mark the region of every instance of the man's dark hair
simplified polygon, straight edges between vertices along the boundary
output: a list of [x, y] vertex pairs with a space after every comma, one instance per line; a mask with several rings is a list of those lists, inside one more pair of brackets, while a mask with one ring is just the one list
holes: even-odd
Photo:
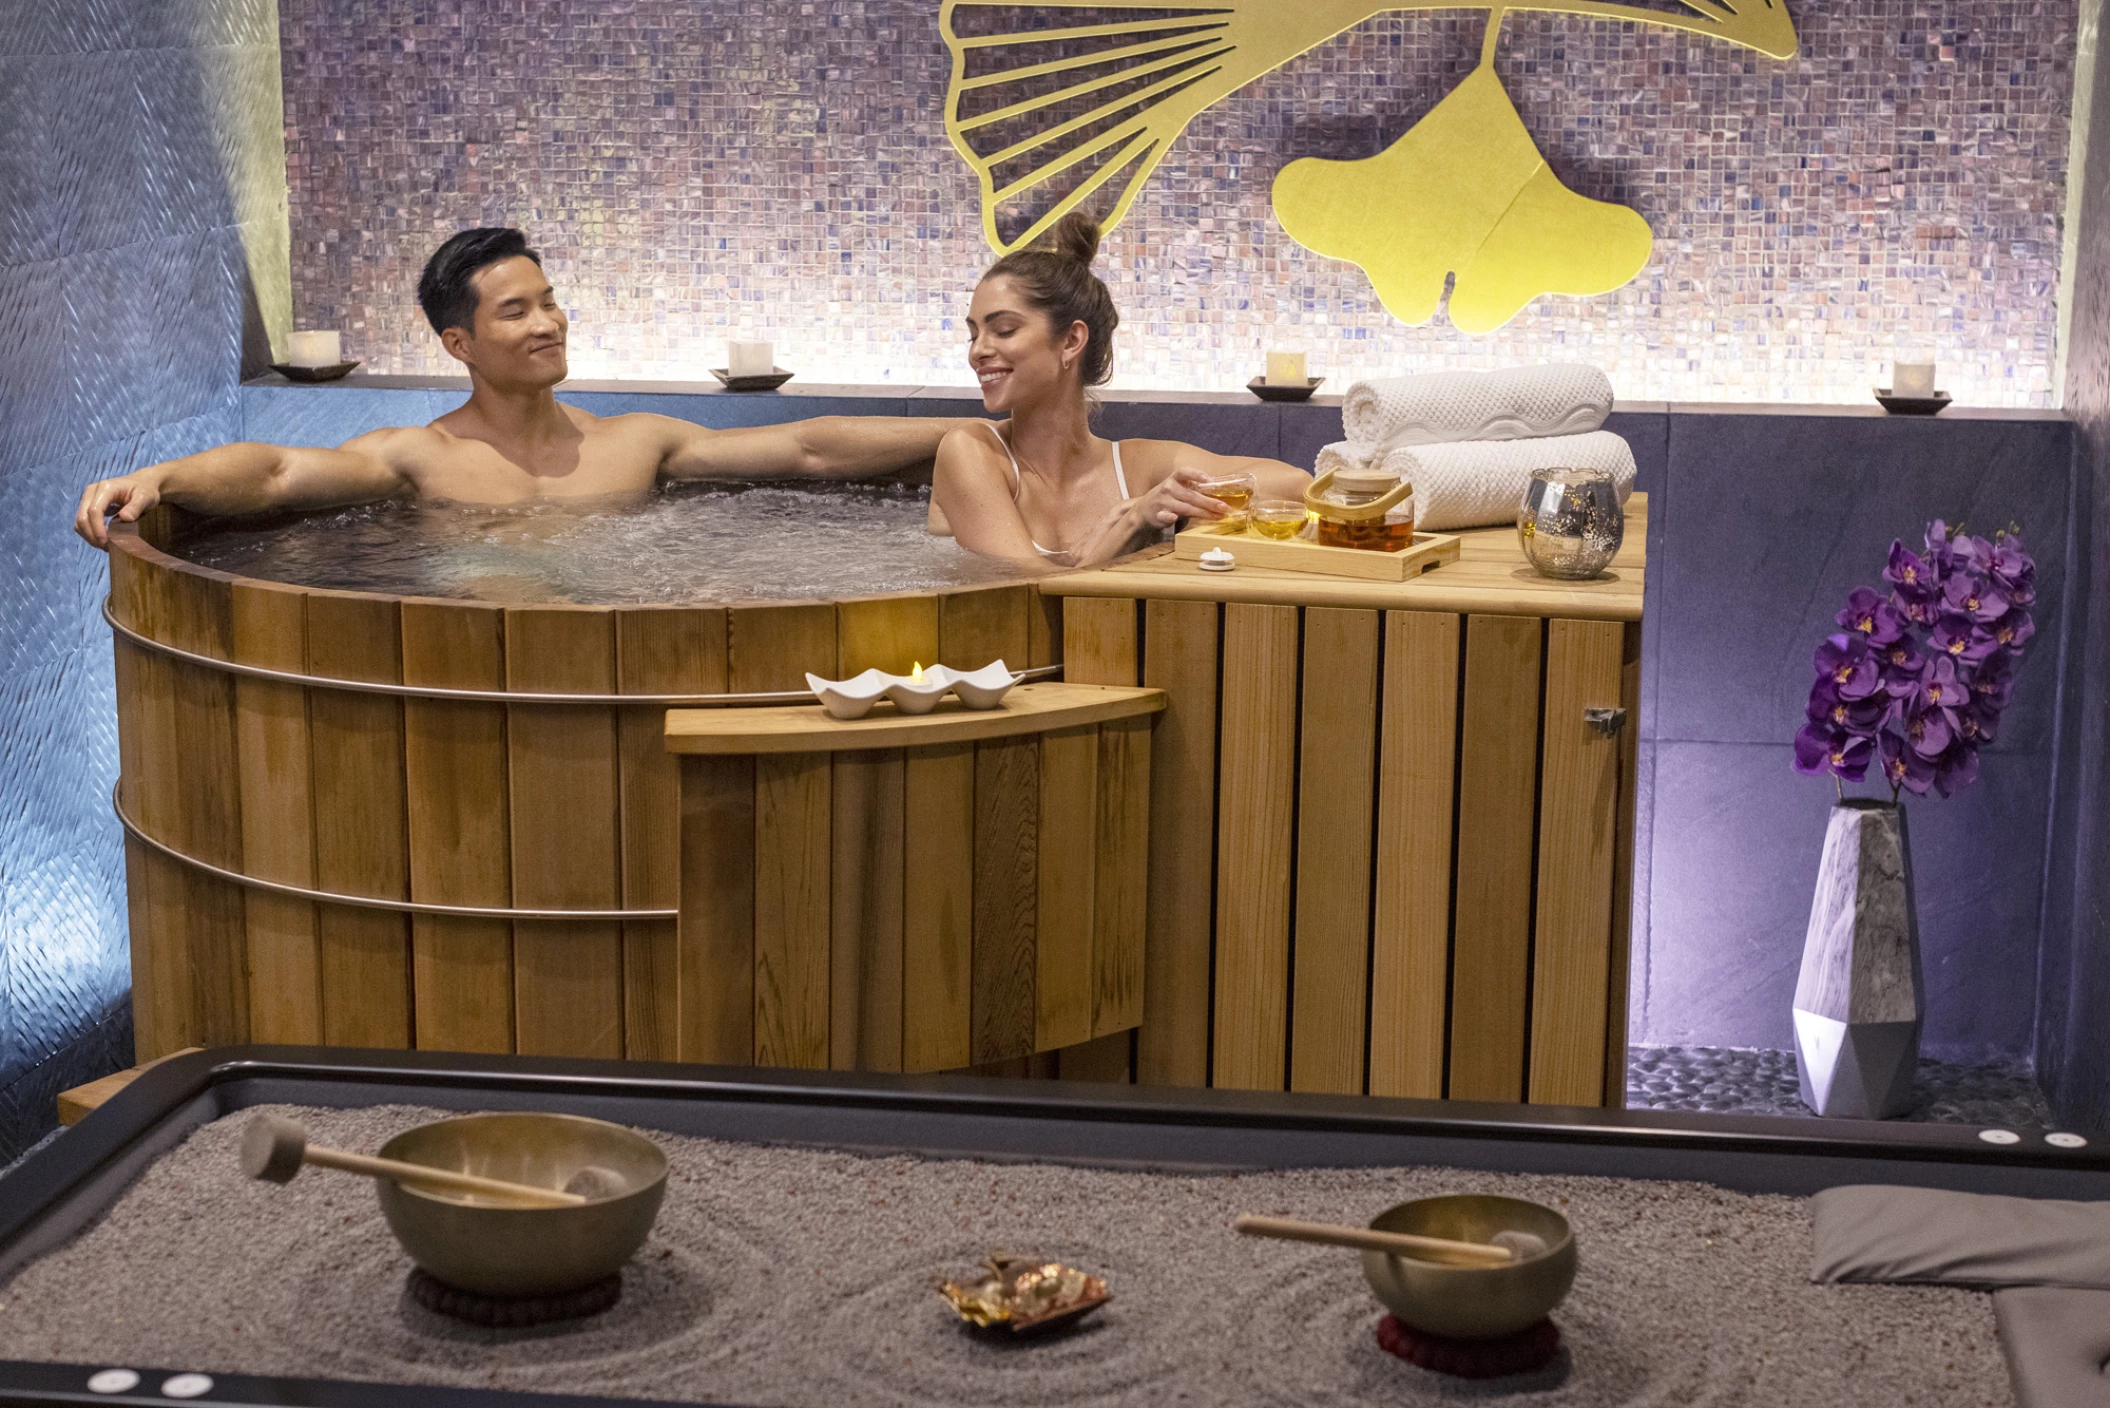
[[425, 264], [417, 288], [417, 299], [436, 334], [454, 326], [473, 333], [478, 296], [473, 283], [475, 275], [486, 267], [509, 258], [525, 257], [541, 265], [538, 253], [529, 246], [523, 231], [514, 228], [480, 227], [461, 231], [438, 248]]

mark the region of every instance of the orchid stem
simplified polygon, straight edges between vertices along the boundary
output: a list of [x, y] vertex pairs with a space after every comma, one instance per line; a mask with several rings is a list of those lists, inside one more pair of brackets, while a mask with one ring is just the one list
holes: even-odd
[[1843, 804], [1844, 799], [1843, 784], [1839, 776], [1834, 772], [1835, 791], [1839, 802]]

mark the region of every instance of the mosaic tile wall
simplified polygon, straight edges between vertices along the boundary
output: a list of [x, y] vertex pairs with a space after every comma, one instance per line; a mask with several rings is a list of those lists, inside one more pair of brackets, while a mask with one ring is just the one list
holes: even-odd
[[[1332, 376], [1575, 358], [1604, 365], [1626, 398], [1864, 400], [1898, 348], [1938, 356], [1946, 385], [1967, 403], [2049, 405], [2077, 0], [1790, 1], [1803, 53], [1788, 63], [1657, 27], [1547, 15], [1512, 15], [1497, 68], [1554, 171], [1578, 193], [1638, 208], [1656, 232], [1655, 258], [1635, 283], [1600, 300], [1542, 299], [1493, 336], [1397, 325], [1354, 269], [1298, 250], [1273, 221], [1267, 195], [1278, 167], [1297, 155], [1367, 157], [1395, 139], [1474, 66], [1483, 18], [1463, 11], [1377, 17], [1225, 101], [1196, 121], [1108, 247], [1108, 274], [1127, 317], [1117, 360], [1117, 385], [1216, 389], [1243, 383], [1270, 347], [1302, 347]], [[541, 242], [573, 317], [577, 375], [701, 378], [729, 337], [767, 337], [807, 380], [965, 383], [958, 316], [989, 253], [980, 240], [973, 176], [948, 147], [939, 117], [949, 64], [936, 31], [937, 0], [628, 0], [280, 0], [296, 314], [303, 324], [344, 326], [349, 350], [379, 370], [438, 373], [452, 365], [416, 317], [410, 287], [437, 239], [468, 223], [521, 223]]]
[[107, 591], [106, 561], [69, 531], [73, 508], [84, 483], [238, 438], [240, 376], [269, 364], [265, 325], [285, 326], [285, 201], [274, 0], [207, 0], [129, 5], [0, 0], [0, 574], [0, 1080], [0, 1163], [54, 1124], [56, 1092], [131, 1063], [131, 1038], [122, 841], [108, 802], [117, 764], [110, 636], [97, 611]]

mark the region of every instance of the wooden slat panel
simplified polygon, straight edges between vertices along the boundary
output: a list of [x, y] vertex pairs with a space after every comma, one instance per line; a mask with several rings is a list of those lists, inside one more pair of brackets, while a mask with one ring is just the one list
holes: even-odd
[[807, 671], [826, 676], [837, 664], [837, 607], [827, 603], [795, 603], [733, 608], [729, 610], [727, 655], [729, 690], [739, 693], [775, 692], [806, 689], [804, 677]]
[[[155, 897], [157, 881], [174, 865], [128, 837], [125, 843], [127, 907], [135, 1060], [156, 1059], [182, 1047], [169, 1039], [162, 1008], [169, 981], [159, 951], [182, 940], [182, 934], [165, 923]], [[145, 824], [147, 794], [155, 790], [148, 775], [157, 751], [149, 737], [165, 725], [164, 686], [155, 673], [154, 656], [113, 634], [114, 695], [118, 721], [119, 797], [128, 814]], [[110, 597], [114, 617], [134, 630], [147, 631], [143, 567], [129, 544], [120, 541], [109, 551]]]
[[901, 750], [834, 754], [831, 954], [834, 974], [830, 1007], [830, 1064], [834, 1069], [897, 1072], [902, 1069], [903, 851], [905, 760]]
[[1536, 812], [1542, 621], [1537, 618], [1474, 615], [1467, 622], [1460, 763], [1448, 1096], [1457, 1099], [1514, 1101], [1523, 1099], [1527, 1030], [1533, 830]]
[[1035, 1051], [1039, 840], [1041, 761], [1038, 737], [1023, 737], [976, 744], [973, 888], [972, 988], [973, 1062], [1000, 1061], [1028, 1055]]
[[1291, 863], [1299, 660], [1297, 607], [1234, 605], [1225, 607], [1217, 833], [1216, 986], [1211, 1085], [1221, 1088], [1282, 1089], [1286, 1071]]
[[1209, 602], [1151, 602], [1146, 605], [1145, 684], [1166, 691], [1169, 702], [1153, 741], [1151, 769], [1151, 817], [1144, 1021], [1137, 1041], [1136, 1076], [1139, 1083], [1199, 1087], [1209, 1082], [1212, 922], [1217, 748], [1219, 609]]
[[1063, 663], [1065, 634], [1063, 601], [1062, 597], [1041, 593], [1037, 586], [1029, 586], [1028, 623], [1028, 666], [1034, 668]]
[[906, 675], [918, 664], [929, 665], [937, 662], [939, 633], [937, 599], [927, 596], [893, 596], [843, 602], [837, 605], [837, 640], [834, 678], [849, 679], [869, 668]]
[[681, 759], [681, 865], [678, 932], [678, 1056], [684, 1061], [747, 1066], [754, 1061], [755, 761], [747, 757], [700, 757]]
[[1619, 739], [1584, 726], [1583, 709], [1619, 707], [1623, 624], [1554, 620], [1547, 627], [1540, 789], [1528, 1098], [1534, 1103], [1593, 1105], [1602, 1101], [1610, 967], [1613, 864], [1619, 795]]
[[1446, 1075], [1445, 1021], [1450, 979], [1452, 861], [1461, 618], [1442, 613], [1390, 612], [1386, 614], [1385, 674], [1381, 710], [1382, 747], [1372, 952], [1368, 1092], [1373, 1095], [1441, 1099]]
[[[623, 907], [633, 909], [671, 909], [679, 903], [680, 831], [680, 768], [663, 744], [665, 709], [657, 705], [618, 710]], [[616, 612], [618, 693], [655, 695], [721, 693], [727, 689], [726, 645], [727, 613], [721, 609], [653, 606]], [[635, 1060], [674, 1060], [679, 1049], [677, 924], [672, 921], [635, 921], [622, 925], [625, 1056]]]
[[1031, 655], [1031, 633], [1029, 623], [1029, 588], [1023, 585], [967, 588], [939, 595], [939, 661], [959, 669], [977, 669], [1000, 658], [1014, 668], [1021, 668]]
[[[621, 905], [617, 743], [614, 710], [600, 707], [507, 705], [513, 895], [520, 908], [616, 908]], [[521, 1053], [613, 1058], [622, 1056], [623, 957], [619, 922], [535, 921], [515, 925], [515, 1040]], [[615, 691], [614, 621], [605, 611], [558, 608], [509, 608], [506, 612], [505, 664], [510, 690], [609, 694]]]
[[1093, 1035], [1100, 1038], [1135, 1027], [1144, 1020], [1147, 963], [1148, 875], [1151, 838], [1151, 754], [1153, 718], [1137, 718], [1102, 725], [1099, 735], [1094, 864]]
[[825, 755], [783, 755], [758, 757], [755, 766], [755, 1062], [764, 1066], [824, 1069], [829, 1065], [830, 943], [831, 759]]
[[1053, 731], [1041, 737], [1039, 782], [1037, 951], [1035, 989], [1035, 1048], [1045, 1051], [1089, 1040], [1093, 1035], [1095, 971], [1094, 937], [1099, 728]]
[[1627, 716], [1620, 737], [1620, 782], [1613, 872], [1612, 943], [1608, 979], [1605, 1067], [1602, 1104], [1613, 1109], [1626, 1107], [1631, 932], [1637, 793], [1638, 740], [1640, 717], [1641, 623], [1628, 623], [1623, 630], [1621, 702]]
[[[224, 868], [240, 870], [243, 844], [234, 680], [223, 672], [179, 665], [174, 672], [173, 725], [181, 745], [178, 843], [187, 853]], [[185, 1044], [206, 1046], [250, 1040], [245, 895], [241, 887], [186, 870], [180, 900], [189, 928], [190, 1027]], [[168, 573], [170, 615], [162, 638], [191, 651], [223, 659], [232, 653], [231, 579], [187, 571]]]
[[957, 1069], [971, 1062], [971, 1025], [975, 770], [974, 745], [949, 745], [907, 753], [904, 793], [903, 1069], [910, 1071]]
[[[505, 705], [410, 698], [404, 704], [406, 786], [411, 898], [428, 903], [507, 907], [511, 902]], [[411, 922], [416, 1044], [421, 1049], [506, 1054], [514, 1049], [513, 926], [504, 920], [415, 915]], [[503, 611], [498, 607], [439, 601], [405, 601], [401, 607], [404, 682], [446, 688], [501, 690], [506, 687]]]
[[[184, 853], [232, 870], [242, 865], [241, 786], [232, 677], [141, 651], [126, 675], [143, 735], [131, 755], [139, 784], [126, 787], [127, 802], [146, 833]], [[144, 903], [133, 908], [146, 922], [147, 939], [133, 950], [147, 950], [146, 989], [134, 1003], [147, 1035], [135, 1038], [144, 1060], [187, 1046], [246, 1041], [249, 1036], [245, 906], [241, 888], [155, 855], [138, 868], [147, 883]], [[145, 635], [222, 660], [231, 653], [232, 611], [230, 584], [141, 557], [126, 572], [127, 609]]]
[[1304, 621], [1304, 674], [1298, 791], [1297, 880], [1290, 1088], [1301, 1091], [1359, 1095], [1364, 1090], [1367, 993], [1371, 940], [1373, 784], [1377, 769], [1377, 716], [1380, 619], [1377, 612], [1310, 607]]
[[[314, 885], [308, 698], [302, 685], [242, 677], [235, 682], [243, 837], [243, 869], [250, 876], [306, 887]], [[321, 954], [313, 903], [255, 889], [245, 897], [250, 1039], [263, 1043], [320, 1044], [323, 1040]], [[260, 581], [241, 581], [232, 588], [234, 660], [298, 674], [306, 667], [306, 613], [304, 595], [298, 588]]]
[[[409, 885], [402, 705], [396, 698], [314, 688], [309, 700], [314, 801], [315, 875], [319, 889], [387, 898], [407, 898]], [[333, 1045], [403, 1048], [412, 1044], [411, 969], [407, 915], [326, 905], [319, 907], [325, 1041]], [[306, 597], [308, 670], [323, 676], [385, 682], [400, 682], [400, 613], [394, 600], [317, 590]]]
[[1138, 604], [1126, 598], [1075, 598], [1068, 604], [1064, 616], [1064, 678], [1067, 682], [1129, 686], [1138, 683]]

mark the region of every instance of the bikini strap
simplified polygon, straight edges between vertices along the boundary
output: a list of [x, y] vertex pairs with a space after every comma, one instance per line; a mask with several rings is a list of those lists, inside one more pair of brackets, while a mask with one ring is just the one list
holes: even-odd
[[1011, 467], [1014, 483], [1013, 496], [1016, 500], [1022, 492], [1022, 478], [1019, 464], [1015, 452], [1006, 437], [995, 423], [984, 421], [979, 423], [987, 425], [1005, 451]]
[[1112, 442], [1113, 464], [1119, 496], [1125, 502], [1130, 496], [1126, 482], [1121, 453], [1121, 442]]

